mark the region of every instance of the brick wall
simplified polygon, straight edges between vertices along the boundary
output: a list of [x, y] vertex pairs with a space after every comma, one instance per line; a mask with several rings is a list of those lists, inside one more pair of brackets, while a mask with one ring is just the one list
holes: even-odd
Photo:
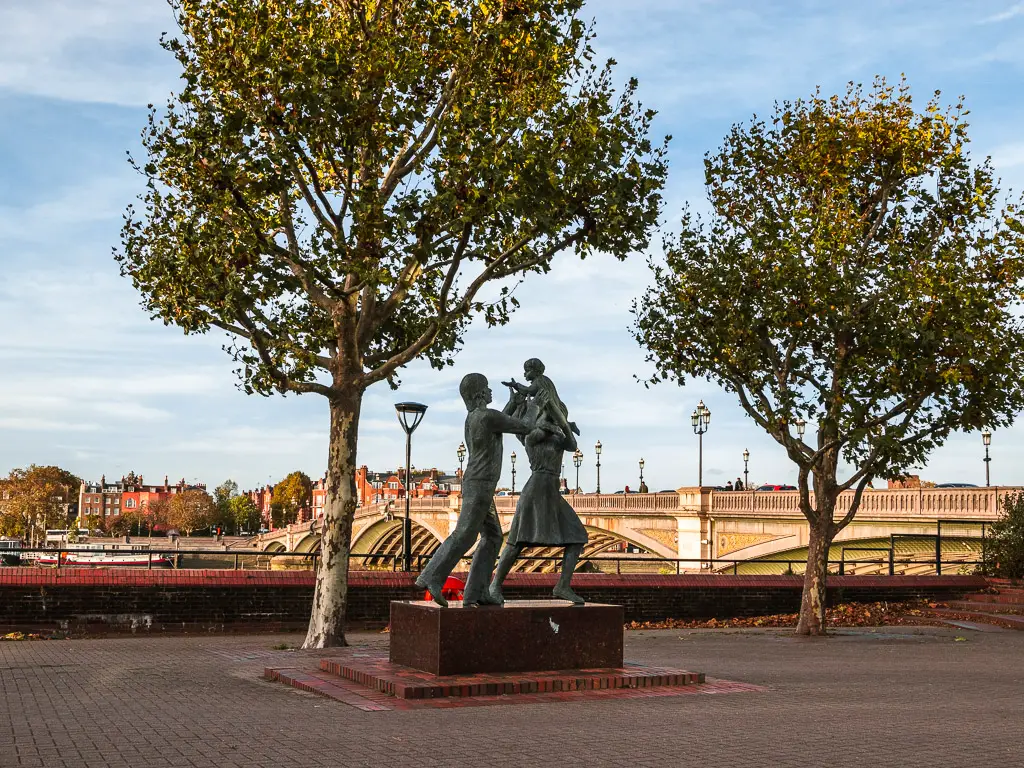
[[[305, 628], [311, 605], [313, 577], [309, 572], [279, 572], [212, 570], [108, 570], [0, 568], [0, 626], [5, 630], [64, 629], [74, 632], [115, 631], [232, 630]], [[627, 620], [653, 620], [667, 618], [724, 618], [798, 611], [802, 584], [800, 576], [660, 575], [578, 574], [573, 587], [590, 602], [623, 604]], [[920, 598], [943, 600], [985, 587], [984, 578], [969, 576], [843, 576], [829, 579], [829, 602], [897, 601]], [[350, 582], [348, 619], [355, 623], [378, 625], [386, 623], [391, 600], [423, 599], [411, 575], [387, 572], [352, 572]], [[550, 574], [512, 574], [505, 587], [507, 599], [548, 598], [557, 577]]]

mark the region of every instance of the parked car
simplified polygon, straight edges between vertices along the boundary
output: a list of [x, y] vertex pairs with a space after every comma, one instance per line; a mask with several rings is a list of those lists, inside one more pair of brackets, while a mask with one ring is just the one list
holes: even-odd
[[785, 491], [798, 490], [795, 486], [790, 485], [770, 484], [758, 486], [757, 491]]
[[979, 487], [975, 484], [965, 483], [958, 483], [955, 482], [951, 483], [946, 483], [938, 484], [934, 487], [939, 488], [974, 488]]

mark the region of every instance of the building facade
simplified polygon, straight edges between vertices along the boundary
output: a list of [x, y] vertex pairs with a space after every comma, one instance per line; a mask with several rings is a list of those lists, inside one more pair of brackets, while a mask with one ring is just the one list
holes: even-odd
[[143, 511], [157, 501], [168, 499], [174, 495], [189, 490], [199, 490], [206, 491], [206, 485], [201, 483], [189, 484], [183, 478], [172, 486], [165, 474], [163, 485], [147, 485], [141, 475], [137, 476], [132, 472], [115, 482], [108, 483], [104, 474], [99, 483], [83, 482], [80, 488], [78, 504], [80, 525], [94, 514], [103, 526], [126, 512]]

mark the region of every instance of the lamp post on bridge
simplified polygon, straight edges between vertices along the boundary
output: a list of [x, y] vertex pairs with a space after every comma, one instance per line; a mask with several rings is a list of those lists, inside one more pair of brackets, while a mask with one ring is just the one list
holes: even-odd
[[405, 516], [403, 522], [403, 570], [409, 573], [412, 569], [411, 534], [410, 504], [411, 500], [411, 435], [421, 421], [427, 409], [426, 405], [413, 402], [402, 402], [395, 405], [399, 421], [407, 435], [405, 471]]
[[457, 449], [457, 455], [459, 462], [459, 471], [458, 475], [459, 481], [459, 511], [461, 511], [462, 501], [462, 487], [464, 470], [463, 472], [463, 464], [467, 451], [464, 442], [462, 441]]
[[517, 457], [515, 451], [512, 451], [510, 456], [511, 464], [511, 473], [512, 477], [511, 490], [511, 494], [514, 498], [515, 494], [515, 490], [516, 470], [515, 466]]
[[750, 490], [749, 483], [748, 467], [749, 457], [750, 456], [749, 452], [746, 448], [743, 453], [744, 467], [744, 490]]
[[573, 461], [576, 471], [575, 493], [580, 493], [579, 478], [579, 471], [582, 464], [583, 456], [582, 452], [577, 448], [573, 455]]
[[698, 487], [702, 487], [702, 440], [703, 434], [707, 432], [710, 420], [710, 411], [701, 400], [691, 416], [691, 422], [694, 432], [699, 439]]
[[639, 483], [638, 490], [642, 492], [644, 485], [643, 471], [645, 464], [645, 460], [641, 457], [639, 461]]
[[599, 439], [595, 444], [596, 466], [596, 493], [601, 494], [600, 487], [600, 455], [602, 451], [602, 445]]
[[985, 430], [982, 434], [983, 442], [985, 449], [985, 459], [984, 457], [986, 480], [986, 487], [990, 487], [990, 463], [991, 459], [989, 455], [989, 448], [991, 441], [991, 431]]

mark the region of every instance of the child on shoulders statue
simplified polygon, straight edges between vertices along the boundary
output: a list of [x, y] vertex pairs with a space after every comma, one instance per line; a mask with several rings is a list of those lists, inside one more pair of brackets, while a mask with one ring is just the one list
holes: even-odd
[[518, 393], [532, 398], [539, 409], [539, 418], [562, 430], [566, 436], [580, 433], [575, 423], [567, 421], [568, 410], [560, 398], [553, 382], [544, 374], [545, 366], [538, 358], [531, 358], [524, 363], [524, 377], [531, 382], [529, 386], [517, 383], [514, 379], [502, 383]]

